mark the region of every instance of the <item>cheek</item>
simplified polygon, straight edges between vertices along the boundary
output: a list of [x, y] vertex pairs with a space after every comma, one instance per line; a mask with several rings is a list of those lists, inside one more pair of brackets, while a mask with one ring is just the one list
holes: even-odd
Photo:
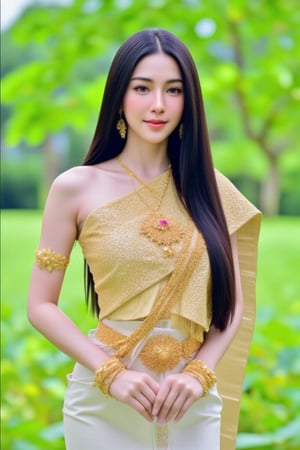
[[175, 103], [177, 104], [173, 104], [172, 108], [175, 114], [180, 118], [181, 118], [183, 113], [184, 107], [184, 100], [182, 99], [178, 99], [178, 102]]
[[123, 108], [125, 116], [128, 117], [134, 115], [135, 112], [139, 112], [142, 109], [141, 104], [138, 97], [136, 96], [128, 95], [124, 97]]

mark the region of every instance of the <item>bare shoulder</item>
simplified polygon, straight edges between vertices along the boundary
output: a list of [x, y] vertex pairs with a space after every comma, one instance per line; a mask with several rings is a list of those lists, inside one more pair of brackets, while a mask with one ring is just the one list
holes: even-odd
[[63, 213], [77, 216], [78, 212], [81, 208], [81, 205], [88, 196], [87, 194], [89, 191], [91, 186], [94, 182], [96, 176], [95, 172], [91, 166], [78, 166], [67, 170], [56, 177], [52, 183], [49, 192], [46, 203], [46, 211], [56, 212], [59, 208]]
[[81, 191], [88, 184], [89, 184], [96, 175], [92, 166], [77, 166], [67, 170], [56, 177], [51, 186], [51, 190], [60, 191], [58, 192], [68, 194], [75, 193]]
[[88, 215], [94, 210], [121, 197], [132, 190], [132, 186], [116, 164], [115, 165], [113, 160], [98, 164], [87, 166], [77, 166], [67, 170], [59, 175], [52, 183], [46, 205], [46, 209], [52, 214], [57, 216], [57, 210], [63, 216], [75, 221], [79, 230]]

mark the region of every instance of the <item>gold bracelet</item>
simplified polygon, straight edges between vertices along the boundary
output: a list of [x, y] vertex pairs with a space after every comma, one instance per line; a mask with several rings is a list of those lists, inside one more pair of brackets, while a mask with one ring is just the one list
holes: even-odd
[[188, 363], [182, 371], [182, 373], [188, 373], [195, 377], [199, 381], [203, 387], [203, 396], [208, 395], [210, 389], [216, 382], [216, 377], [213, 371], [207, 367], [205, 363], [200, 360], [196, 359]]
[[116, 357], [111, 357], [103, 363], [100, 367], [96, 372], [94, 385], [98, 387], [102, 392], [106, 396], [110, 397], [110, 387], [113, 381], [118, 374], [126, 368], [121, 361]]
[[37, 266], [41, 269], [43, 269], [49, 272], [51, 272], [54, 270], [65, 270], [69, 262], [69, 258], [53, 251], [49, 248], [45, 248], [43, 249], [37, 250], [35, 256], [36, 256], [36, 260]]

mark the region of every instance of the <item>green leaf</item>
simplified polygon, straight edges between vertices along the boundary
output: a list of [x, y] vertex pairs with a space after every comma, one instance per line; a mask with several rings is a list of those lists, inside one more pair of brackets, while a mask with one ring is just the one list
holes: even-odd
[[41, 432], [41, 437], [47, 441], [51, 442], [52, 441], [55, 439], [64, 437], [63, 422], [58, 422], [56, 423], [51, 425]]
[[300, 443], [299, 428], [300, 430], [300, 417], [298, 417], [290, 423], [283, 427], [272, 433], [261, 434], [261, 435], [249, 433], [242, 433], [238, 435], [237, 442], [237, 449], [247, 449], [267, 446], [279, 444], [283, 444], [287, 441], [292, 439], [294, 443]]

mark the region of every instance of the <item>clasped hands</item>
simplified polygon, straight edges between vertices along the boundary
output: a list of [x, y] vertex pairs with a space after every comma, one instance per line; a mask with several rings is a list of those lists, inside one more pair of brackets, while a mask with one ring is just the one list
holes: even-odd
[[181, 373], [169, 375], [165, 378], [162, 384], [158, 384], [149, 374], [125, 369], [117, 375], [110, 386], [110, 395], [116, 399], [125, 403], [132, 407], [146, 419], [151, 422], [156, 418], [158, 424], [163, 424], [172, 420], [178, 422], [194, 402], [203, 396], [203, 388], [200, 382], [192, 375], [185, 373]]

